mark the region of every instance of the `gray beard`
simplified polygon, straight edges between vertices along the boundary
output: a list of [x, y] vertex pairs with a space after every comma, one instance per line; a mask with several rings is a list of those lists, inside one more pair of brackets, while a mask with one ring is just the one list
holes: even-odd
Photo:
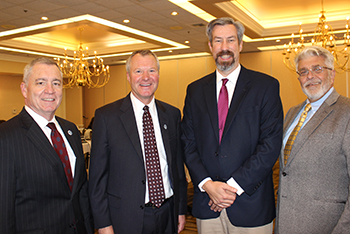
[[218, 60], [218, 59], [217, 57], [215, 61], [216, 63], [217, 69], [224, 72], [227, 71], [228, 71], [234, 67], [235, 61], [234, 57], [231, 58], [233, 58], [232, 61], [233, 62], [223, 62], [221, 64]]

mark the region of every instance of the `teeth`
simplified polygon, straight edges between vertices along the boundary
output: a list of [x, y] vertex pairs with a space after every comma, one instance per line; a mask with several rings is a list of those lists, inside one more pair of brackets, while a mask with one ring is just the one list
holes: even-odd
[[50, 98], [52, 99], [47, 98], [42, 100], [47, 101], [54, 101], [54, 99]]
[[227, 59], [231, 57], [230, 55], [223, 55], [221, 56], [223, 59]]
[[146, 87], [152, 85], [150, 84], [140, 84], [140, 86], [142, 86]]

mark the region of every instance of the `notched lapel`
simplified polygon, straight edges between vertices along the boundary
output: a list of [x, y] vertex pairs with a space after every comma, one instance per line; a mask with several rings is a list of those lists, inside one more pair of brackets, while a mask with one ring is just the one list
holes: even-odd
[[172, 158], [171, 151], [169, 135], [168, 127], [169, 119], [167, 113], [166, 115], [166, 110], [161, 103], [156, 100], [156, 104], [157, 108], [159, 122], [164, 146], [169, 167], [170, 169], [171, 163], [171, 156]]
[[136, 123], [135, 117], [130, 98], [130, 93], [124, 100], [122, 104], [120, 109], [123, 113], [120, 116], [121, 121], [126, 131], [126, 133], [129, 137], [140, 159], [143, 161], [143, 157], [142, 152], [140, 140]]

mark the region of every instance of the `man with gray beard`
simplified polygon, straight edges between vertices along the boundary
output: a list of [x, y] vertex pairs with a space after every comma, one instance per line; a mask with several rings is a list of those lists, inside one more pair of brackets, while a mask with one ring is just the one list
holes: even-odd
[[301, 233], [314, 234], [337, 234], [350, 233], [350, 184], [349, 180], [350, 174], [350, 98], [339, 95], [333, 87], [335, 75], [333, 55], [326, 49], [316, 46], [311, 46], [302, 50], [295, 58], [297, 75], [302, 89], [307, 97], [305, 101], [289, 110], [285, 119], [283, 149], [280, 156], [280, 170], [276, 226], [275, 233], [284, 234], [297, 234]]
[[250, 70], [240, 65], [239, 59], [243, 44], [244, 25], [230, 18], [220, 18], [210, 22], [207, 27], [208, 43], [217, 67], [216, 71], [194, 82], [188, 86], [183, 113], [182, 130], [182, 137], [185, 154], [185, 161], [190, 173], [195, 190], [194, 194], [192, 214], [197, 218], [197, 226], [199, 234], [214, 233], [238, 233], [271, 234], [273, 227], [272, 221], [275, 217], [275, 207], [272, 177], [272, 168], [276, 161], [281, 148], [283, 114], [281, 102], [279, 95], [279, 84], [277, 80], [265, 74]]

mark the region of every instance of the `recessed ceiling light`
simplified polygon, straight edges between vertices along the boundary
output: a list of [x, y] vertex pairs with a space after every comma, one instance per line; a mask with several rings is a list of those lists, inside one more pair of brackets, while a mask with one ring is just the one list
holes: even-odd
[[174, 51], [170, 50], [169, 49], [169, 53], [172, 53]]
[[187, 44], [191, 42], [187, 40], [183, 43], [186, 43]]
[[282, 40], [278, 39], [277, 38], [276, 42], [280, 42]]
[[48, 20], [48, 17], [44, 16], [40, 18], [42, 19], [40, 20], [44, 20], [44, 21]]
[[127, 19], [124, 19], [123, 22], [125, 23], [129, 23], [131, 21]]
[[178, 15], [178, 12], [174, 11], [170, 14], [174, 16]]

